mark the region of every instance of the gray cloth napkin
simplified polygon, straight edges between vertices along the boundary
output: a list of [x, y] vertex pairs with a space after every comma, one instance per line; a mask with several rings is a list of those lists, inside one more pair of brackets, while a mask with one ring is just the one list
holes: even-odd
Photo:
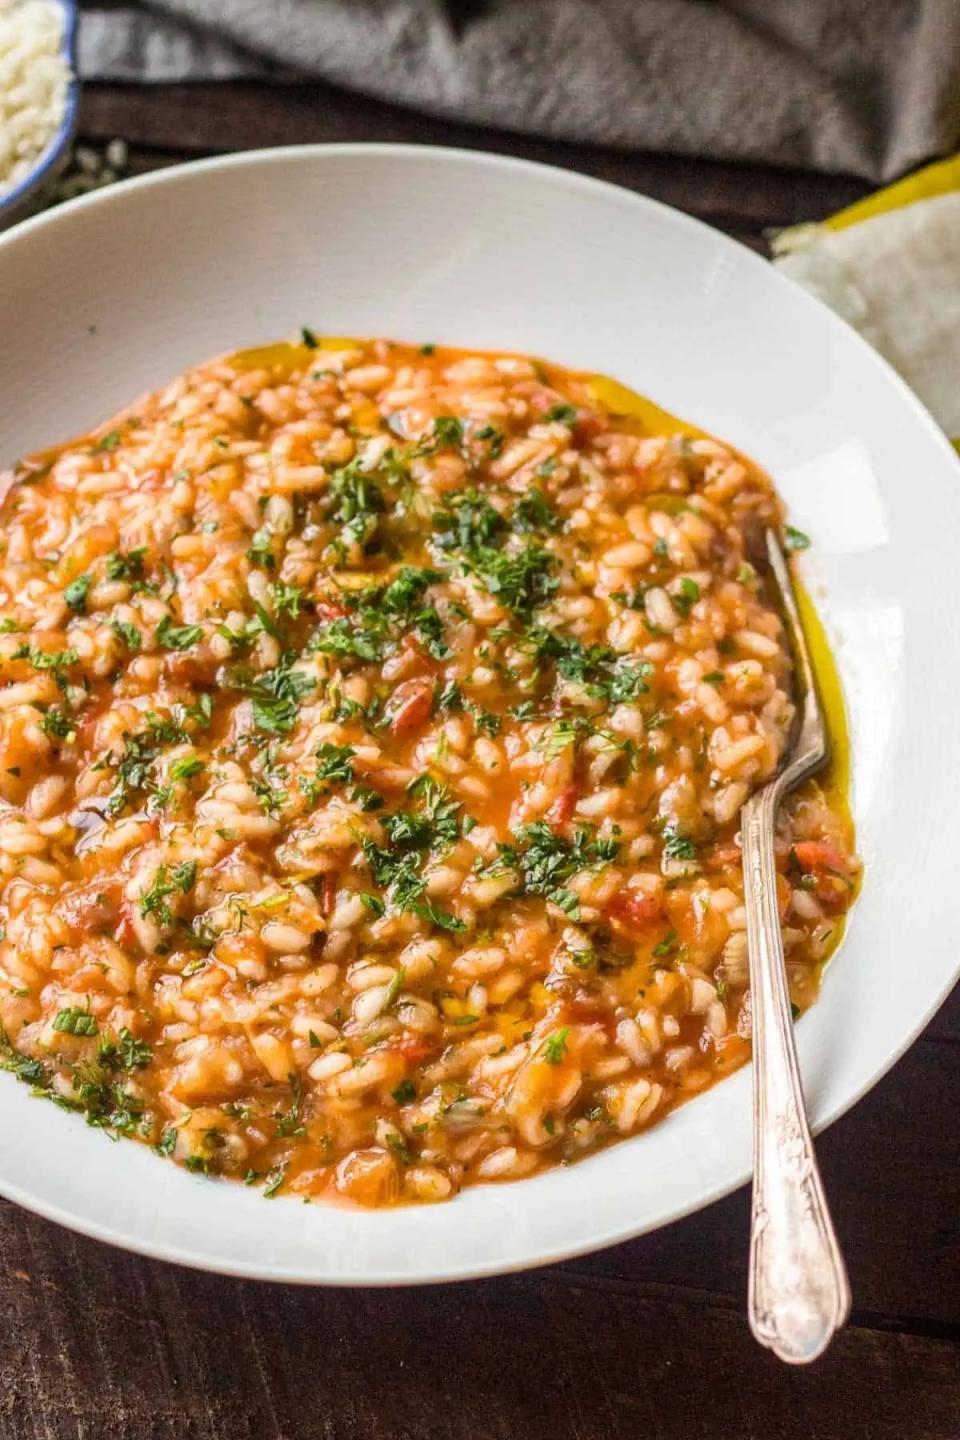
[[850, 172], [875, 180], [891, 179], [920, 161], [960, 146], [960, 0], [147, 0], [139, 5], [87, 0], [81, 31], [81, 73], [88, 78], [159, 81], [260, 76], [318, 79], [445, 117], [556, 138], [630, 148]]

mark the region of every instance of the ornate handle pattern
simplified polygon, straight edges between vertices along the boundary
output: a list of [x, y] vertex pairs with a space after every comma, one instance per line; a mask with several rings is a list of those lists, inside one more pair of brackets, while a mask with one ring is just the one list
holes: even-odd
[[849, 1314], [851, 1298], [845, 1267], [832, 1224], [806, 1119], [794, 1038], [778, 912], [773, 837], [781, 787], [772, 783], [747, 801], [741, 818], [748, 929], [753, 1036], [754, 1170], [748, 1308], [751, 1329], [756, 1339], [788, 1363], [808, 1363], [821, 1354]]

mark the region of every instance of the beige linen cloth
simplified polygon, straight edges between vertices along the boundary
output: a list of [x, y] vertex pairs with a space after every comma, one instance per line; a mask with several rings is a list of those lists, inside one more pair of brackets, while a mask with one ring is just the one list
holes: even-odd
[[775, 263], [785, 273], [825, 301], [855, 327], [898, 370], [960, 449], [960, 160], [958, 156], [931, 166], [819, 225], [797, 226], [774, 239]]
[[138, 0], [81, 0], [80, 73], [91, 79], [158, 81], [244, 77], [321, 81], [466, 123], [622, 148], [851, 172], [880, 183], [960, 146], [960, 0]]

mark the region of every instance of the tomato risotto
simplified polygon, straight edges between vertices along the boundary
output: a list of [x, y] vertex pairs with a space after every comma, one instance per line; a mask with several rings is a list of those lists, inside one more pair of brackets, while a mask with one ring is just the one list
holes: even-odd
[[[531, 359], [377, 342], [320, 341], [306, 330], [301, 344], [267, 346], [193, 369], [89, 437], [23, 461], [5, 476], [0, 535], [0, 1043], [7, 1068], [92, 1124], [140, 1138], [197, 1173], [235, 1177], [272, 1194], [339, 1197], [366, 1205], [445, 1199], [465, 1184], [524, 1176], [638, 1132], [749, 1056], [750, 1014], [738, 819], [743, 801], [779, 767], [794, 719], [788, 644], [745, 537], [783, 519], [769, 479], [732, 450], [683, 426], [655, 424], [621, 387]], [[837, 794], [809, 783], [787, 801], [777, 829], [778, 887], [792, 1000], [809, 1005], [857, 882], [849, 818]]]

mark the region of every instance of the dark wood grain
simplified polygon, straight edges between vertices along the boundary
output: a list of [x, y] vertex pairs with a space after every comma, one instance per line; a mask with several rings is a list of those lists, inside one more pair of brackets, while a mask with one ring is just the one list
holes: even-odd
[[[208, 1276], [109, 1250], [0, 1202], [0, 1440], [352, 1440], [802, 1440], [956, 1440], [960, 1433], [960, 1170], [955, 1097], [960, 1090], [960, 990], [901, 1063], [818, 1143], [855, 1294], [854, 1321], [826, 1358], [807, 1372], [788, 1371], [750, 1341], [744, 1316], [748, 1202], [743, 1191], [670, 1228], [620, 1247], [529, 1274], [434, 1290], [323, 1292]], [[83, 98], [82, 134], [89, 142], [128, 138], [134, 172], [222, 150], [314, 140], [400, 140], [487, 148], [584, 170], [668, 201], [762, 249], [766, 229], [826, 214], [863, 193], [856, 180], [551, 145], [435, 122], [321, 86], [90, 87]]]
[[[0, 1321], [8, 1341], [0, 1381], [0, 1424], [9, 1440], [108, 1434], [118, 1440], [162, 1440], [180, 1436], [358, 1440], [433, 1440], [562, 1440], [748, 1436], [790, 1440], [948, 1440], [960, 1405], [960, 1372], [955, 1339], [863, 1319], [851, 1326], [822, 1363], [805, 1373], [788, 1372], [755, 1346], [746, 1332], [740, 1296], [638, 1277], [621, 1250], [608, 1253], [605, 1273], [569, 1266], [467, 1286], [397, 1292], [299, 1290], [195, 1274], [122, 1255], [9, 1210], [3, 1219], [5, 1250], [18, 1249], [0, 1296]], [[697, 1248], [702, 1281], [712, 1285], [711, 1255], [689, 1222], [672, 1232]]]
[[853, 177], [818, 175], [769, 167], [749, 167], [546, 142], [476, 127], [445, 123], [318, 84], [277, 87], [237, 83], [225, 85], [196, 84], [133, 90], [126, 86], [94, 86], [84, 93], [80, 120], [84, 136], [98, 141], [120, 136], [133, 144], [173, 152], [179, 158], [237, 149], [311, 142], [372, 141], [451, 145], [509, 154], [577, 170], [647, 193], [729, 230], [752, 231], [819, 218], [852, 202], [865, 192], [863, 182]]

